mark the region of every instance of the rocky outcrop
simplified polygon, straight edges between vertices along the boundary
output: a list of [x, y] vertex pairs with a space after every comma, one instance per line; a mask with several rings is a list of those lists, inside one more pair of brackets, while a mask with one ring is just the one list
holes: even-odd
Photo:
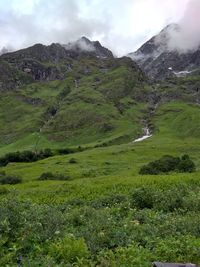
[[[73, 62], [82, 58], [87, 57], [92, 57], [104, 59], [114, 59], [113, 55], [111, 51], [101, 45], [98, 41], [94, 42], [91, 41], [85, 37], [83, 37], [75, 42], [67, 45], [53, 44], [46, 46], [41, 44], [37, 44], [31, 47], [10, 53], [5, 53], [0, 56], [0, 89], [11, 89], [16, 88], [30, 81], [43, 81], [60, 80], [66, 78], [68, 73], [73, 70]], [[83, 71], [86, 75], [90, 73], [88, 66], [84, 66], [84, 70]]]
[[171, 32], [179, 32], [179, 25], [175, 24], [171, 24], [165, 28], [157, 35], [152, 38], [143, 45], [135, 52], [128, 55], [130, 57], [140, 66], [149, 77], [157, 80], [161, 80], [170, 77], [180, 77], [190, 75], [198, 69], [200, 68], [200, 48], [194, 51], [184, 51], [173, 49], [169, 46], [169, 41], [171, 37], [172, 39]]
[[113, 58], [113, 56], [112, 52], [108, 49], [102, 46], [99, 41], [91, 41], [87, 38], [85, 37], [83, 37], [76, 41], [62, 46], [66, 49], [68, 57], [77, 57], [81, 55], [87, 55], [94, 56], [100, 58]]

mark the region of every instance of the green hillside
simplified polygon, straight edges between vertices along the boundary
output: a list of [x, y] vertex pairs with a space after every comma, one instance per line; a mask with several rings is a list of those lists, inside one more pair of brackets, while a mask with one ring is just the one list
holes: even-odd
[[[79, 61], [75, 61], [73, 70], [69, 73], [65, 79], [52, 81], [37, 81], [28, 85], [24, 85], [15, 90], [10, 91], [6, 90], [1, 92], [1, 109], [0, 114], [1, 118], [0, 141], [2, 148], [1, 153], [14, 150], [34, 149], [36, 142], [40, 148], [47, 147], [56, 148], [54, 147], [73, 146], [92, 143], [102, 143], [107, 142], [118, 143], [130, 140], [138, 136], [141, 132], [141, 122], [147, 111], [148, 106], [146, 96], [143, 97], [142, 91], [149, 93], [152, 89], [146, 85], [145, 78], [140, 70], [128, 58], [120, 59], [105, 59], [100, 62], [95, 58], [86, 58]], [[87, 76], [84, 72], [84, 68], [87, 68]]]
[[[149, 81], [135, 63], [127, 58], [116, 59], [111, 56], [103, 58], [88, 54], [66, 54], [62, 47], [55, 44], [49, 47], [38, 45], [26, 50], [4, 55], [2, 60], [16, 73], [18, 67], [21, 76], [9, 78], [10, 72], [5, 72], [5, 63], [2, 70], [7, 76], [1, 76], [0, 107], [0, 267], [13, 267], [19, 265], [25, 267], [98, 267], [130, 267], [135, 266], [150, 267], [153, 261], [170, 262], [189, 262], [200, 264], [199, 248], [200, 244], [199, 231], [200, 207], [199, 203], [200, 195], [200, 113], [198, 83], [198, 76], [189, 78], [169, 79], [161, 83]], [[139, 175], [141, 167], [151, 162], [157, 161], [166, 155], [190, 159], [195, 165], [194, 172], [176, 170], [155, 175]], [[148, 128], [152, 136], [140, 142], [133, 141], [144, 134], [144, 128]], [[30, 158], [41, 154], [48, 153], [41, 160]], [[8, 162], [2, 162], [5, 157], [9, 158]], [[187, 160], [183, 161], [184, 165], [188, 164]], [[29, 71], [30, 66], [34, 72]]]

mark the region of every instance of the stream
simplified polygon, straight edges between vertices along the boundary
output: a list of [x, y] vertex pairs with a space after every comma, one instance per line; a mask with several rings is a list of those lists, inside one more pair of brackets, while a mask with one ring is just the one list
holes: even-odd
[[140, 137], [141, 138], [136, 139], [133, 141], [134, 143], [139, 142], [141, 142], [153, 136], [152, 135], [150, 132], [150, 129], [147, 127], [146, 126], [143, 130], [144, 132], [144, 136]]

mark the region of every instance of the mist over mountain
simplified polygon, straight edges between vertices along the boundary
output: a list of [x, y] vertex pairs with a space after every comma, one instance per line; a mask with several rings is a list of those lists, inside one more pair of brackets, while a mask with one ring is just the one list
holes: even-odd
[[196, 71], [200, 68], [200, 27], [199, 29], [200, 21], [200, 1], [194, 0], [189, 2], [188, 6], [184, 15], [180, 22], [176, 24], [171, 24], [166, 27], [157, 35], [153, 37], [139, 48], [137, 51], [128, 55], [130, 57], [139, 64], [139, 65], [145, 72], [149, 77], [157, 79], [162, 79], [167, 77], [176, 76], [185, 76], [190, 74]]

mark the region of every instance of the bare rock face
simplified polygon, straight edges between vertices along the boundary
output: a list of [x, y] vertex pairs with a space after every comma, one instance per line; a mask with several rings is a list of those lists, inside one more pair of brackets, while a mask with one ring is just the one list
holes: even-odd
[[155, 79], [160, 80], [164, 79], [168, 77], [178, 77], [183, 76], [190, 75], [194, 72], [200, 68], [200, 47], [194, 50], [187, 50], [185, 51], [176, 49], [171, 47], [171, 39], [175, 36], [179, 34], [180, 29], [179, 25], [175, 24], [171, 24], [165, 28], [157, 35], [153, 37], [139, 48], [136, 52], [128, 54], [128, 56], [138, 63], [138, 64], [149, 77]]
[[[82, 38], [72, 43], [66, 45], [62, 45], [54, 43], [49, 46], [46, 46], [41, 44], [37, 44], [31, 47], [14, 52], [9, 53], [8, 54], [6, 50], [0, 57], [0, 89], [13, 89], [30, 81], [28, 80], [37, 81], [48, 81], [66, 78], [68, 72], [72, 71], [73, 67], [73, 61], [85, 57], [105, 58], [114, 59], [113, 55], [111, 51], [101, 45], [98, 41], [94, 42], [91, 41], [85, 37]], [[87, 74], [90, 70], [85, 66], [84, 72]]]

